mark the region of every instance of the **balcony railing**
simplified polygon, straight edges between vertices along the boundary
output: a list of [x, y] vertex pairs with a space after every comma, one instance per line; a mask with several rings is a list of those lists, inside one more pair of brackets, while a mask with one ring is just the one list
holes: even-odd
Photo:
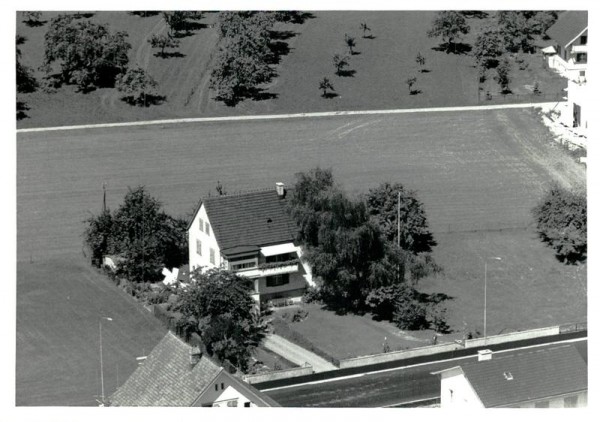
[[280, 262], [265, 263], [261, 264], [256, 267], [238, 270], [236, 272], [241, 275], [251, 278], [254, 278], [270, 276], [293, 273], [299, 271], [299, 259], [294, 259], [286, 261]]

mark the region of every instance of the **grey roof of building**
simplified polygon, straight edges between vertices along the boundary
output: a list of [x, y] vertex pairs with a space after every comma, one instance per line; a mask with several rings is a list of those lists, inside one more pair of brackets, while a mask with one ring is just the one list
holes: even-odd
[[256, 251], [262, 246], [294, 241], [296, 231], [295, 223], [286, 210], [287, 199], [279, 197], [275, 189], [270, 189], [231, 195], [217, 196], [204, 198], [202, 202], [205, 208], [212, 227], [213, 232], [222, 252], [225, 256], [251, 251]]
[[561, 13], [557, 20], [545, 33], [563, 47], [567, 47], [574, 39], [588, 27], [588, 11], [577, 11], [573, 10]]
[[195, 366], [190, 365], [190, 354], [192, 347], [169, 331], [152, 351], [144, 362], [111, 397], [111, 406], [190, 406], [219, 373], [223, 369], [204, 355]]
[[[471, 363], [461, 365], [463, 372], [475, 390], [485, 407], [500, 407], [527, 401], [531, 401], [571, 393], [581, 392], [587, 390], [587, 366], [578, 351], [571, 345], [559, 345], [555, 347], [520, 351], [513, 354], [494, 354], [491, 360]], [[505, 375], [513, 377], [509, 381]]]

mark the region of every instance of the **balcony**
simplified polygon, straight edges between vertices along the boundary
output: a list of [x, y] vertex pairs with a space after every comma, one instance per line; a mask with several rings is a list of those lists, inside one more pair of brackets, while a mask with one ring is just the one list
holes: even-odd
[[238, 274], [250, 278], [256, 278], [294, 273], [299, 271], [299, 259], [294, 259], [281, 262], [265, 263], [261, 264], [256, 267], [238, 270], [235, 272]]

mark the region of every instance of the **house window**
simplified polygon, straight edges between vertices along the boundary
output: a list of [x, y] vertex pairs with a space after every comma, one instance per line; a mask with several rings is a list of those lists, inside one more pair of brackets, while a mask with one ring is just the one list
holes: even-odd
[[567, 408], [576, 408], [578, 404], [578, 396], [572, 396], [568, 397], [565, 397], [564, 400], [564, 407]]
[[204, 222], [202, 218], [199, 218], [199, 227], [200, 231], [204, 231]]
[[227, 407], [237, 407], [238, 403], [238, 401], [236, 400], [232, 400], [227, 402]]
[[229, 269], [233, 271], [237, 271], [249, 268], [255, 268], [257, 265], [257, 257], [253, 255], [249, 255], [245, 256], [242, 256], [230, 259], [229, 265]]
[[453, 398], [453, 393], [454, 393], [452, 389], [449, 389], [450, 397], [450, 402], [452, 402], [454, 397]]
[[221, 389], [224, 390], [224, 383], [221, 383]]
[[218, 391], [218, 384], [215, 384], [215, 391]]
[[284, 285], [289, 283], [289, 274], [280, 274], [282, 275], [268, 276], [266, 279], [266, 286], [269, 287], [274, 287]]
[[587, 45], [587, 35], [582, 35], [580, 38], [580, 45]]
[[210, 225], [207, 221], [205, 224], [205, 230], [206, 234], [210, 236]]
[[213, 248], [210, 248], [210, 255], [209, 260], [210, 258], [210, 263], [214, 265], [215, 263], [215, 252]]
[[200, 240], [196, 240], [196, 251], [198, 255], [202, 256], [202, 244]]
[[583, 63], [583, 64], [587, 63], [587, 53], [577, 53], [576, 56], [576, 63]]
[[549, 401], [540, 401], [535, 403], [535, 408], [549, 408]]
[[244, 407], [249, 407], [247, 408], [251, 407], [251, 402], [245, 402], [244, 405]]

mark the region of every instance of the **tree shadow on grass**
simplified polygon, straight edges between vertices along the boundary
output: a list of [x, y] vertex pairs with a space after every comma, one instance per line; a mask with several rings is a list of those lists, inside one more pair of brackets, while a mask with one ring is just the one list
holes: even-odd
[[336, 74], [341, 77], [354, 77], [355, 73], [356, 75], [356, 70], [339, 70]]
[[166, 100], [166, 96], [162, 95], [156, 95], [148, 94], [142, 98], [138, 99], [132, 96], [125, 96], [121, 98], [121, 100], [132, 106], [147, 107], [154, 105], [159, 105], [163, 104]]
[[249, 98], [254, 101], [262, 101], [272, 99], [277, 99], [279, 94], [275, 93], [267, 92], [267, 91], [261, 88], [251, 88], [250, 90], [249, 88], [245, 94], [245, 97]]
[[328, 92], [320, 96], [326, 99], [330, 99], [334, 98], [338, 96], [338, 94], [334, 92]]
[[303, 24], [307, 20], [316, 18], [316, 16], [310, 12], [292, 11], [282, 12], [283, 17], [279, 19], [282, 22], [286, 22], [296, 24]]
[[368, 39], [372, 40], [377, 38], [377, 37], [371, 34], [361, 37], [364, 39]]
[[423, 92], [419, 89], [415, 89], [410, 91], [410, 95], [417, 95]]
[[21, 101], [17, 101], [16, 106], [16, 117], [18, 121], [22, 120], [29, 117], [26, 113], [26, 111], [30, 109], [30, 108], [26, 103]]
[[472, 49], [472, 46], [467, 43], [458, 42], [460, 43], [442, 43], [435, 47], [432, 47], [432, 50], [445, 52], [448, 54], [458, 54], [460, 55], [469, 53]]
[[132, 12], [128, 12], [128, 14], [143, 17], [148, 17], [155, 16], [161, 13], [160, 11], [130, 11]]
[[421, 68], [420, 73], [429, 73], [432, 71], [429, 69], [424, 69], [426, 68], [422, 69]]
[[287, 30], [270, 30], [269, 33], [269, 38], [273, 40], [286, 40], [294, 37], [299, 34], [298, 32]]
[[92, 12], [78, 12], [72, 15], [76, 19], [86, 18], [90, 18], [94, 16], [96, 14]]
[[176, 38], [182, 38], [190, 36], [195, 34], [195, 32], [209, 27], [209, 25], [202, 23], [195, 21], [201, 18], [190, 18], [188, 19], [195, 19], [191, 21], [187, 19], [177, 30], [173, 36]]
[[277, 64], [281, 62], [281, 57], [287, 55], [291, 50], [287, 43], [282, 41], [268, 42], [268, 47], [271, 52], [270, 56], [268, 59], [268, 64]]
[[29, 27], [37, 27], [44, 26], [47, 22], [47, 20], [31, 20], [29, 21], [22, 21]]
[[186, 57], [186, 54], [183, 54], [179, 52], [158, 52], [153, 54], [155, 55], [153, 56], [166, 59], [169, 58], [181, 58]]
[[361, 52], [359, 51], [353, 51], [351, 54], [351, 56], [354, 56], [361, 55]]

